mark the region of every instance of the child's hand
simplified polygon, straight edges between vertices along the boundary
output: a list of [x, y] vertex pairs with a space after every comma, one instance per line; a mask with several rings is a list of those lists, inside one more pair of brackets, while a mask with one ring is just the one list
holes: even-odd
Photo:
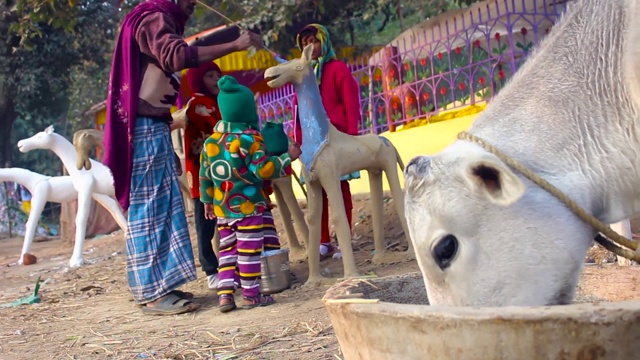
[[298, 159], [301, 154], [301, 150], [299, 145], [296, 143], [294, 143], [290, 145], [289, 144], [288, 153], [292, 160], [293, 161], [297, 159]]
[[213, 205], [209, 203], [205, 203], [204, 206], [204, 213], [205, 219], [212, 220], [216, 219], [213, 211]]

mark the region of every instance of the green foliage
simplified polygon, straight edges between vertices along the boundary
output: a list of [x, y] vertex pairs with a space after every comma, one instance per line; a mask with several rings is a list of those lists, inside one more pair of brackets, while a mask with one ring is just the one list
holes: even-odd
[[45, 36], [48, 27], [56, 29], [62, 29], [68, 32], [72, 32], [77, 22], [77, 15], [74, 0], [68, 2], [57, 0], [14, 0], [10, 1], [6, 1], [8, 9], [15, 15], [16, 21], [12, 22], [9, 29], [11, 33], [19, 37], [19, 45], [29, 47], [33, 46], [32, 39]]
[[[333, 35], [333, 42], [336, 47], [352, 45], [377, 45], [386, 43], [402, 31], [422, 20], [427, 19], [444, 11], [473, 3], [478, 0], [404, 0], [359, 0], [355, 1], [333, 0], [307, 0], [303, 1], [289, 0], [221, 0], [220, 4], [228, 9], [229, 13], [234, 15], [233, 19], [242, 19], [241, 24], [247, 27], [257, 27], [261, 29], [266, 43], [276, 51], [285, 52], [295, 46], [294, 34], [308, 23], [316, 22], [326, 25]], [[392, 24], [393, 30], [383, 37], [376, 36]]]
[[[3, 24], [8, 25], [0, 28], [0, 33], [10, 41], [0, 54], [0, 73], [5, 74], [0, 79], [1, 96], [0, 101], [0, 115], [4, 115], [0, 120], [11, 128], [9, 142], [3, 142], [0, 162], [4, 164], [12, 158], [13, 165], [48, 174], [60, 174], [62, 166], [49, 152], [35, 151], [25, 155], [18, 152], [15, 145], [19, 139], [30, 136], [52, 124], [56, 124], [56, 131], [67, 136], [74, 130], [74, 121], [67, 121], [70, 108], [77, 113], [79, 108], [105, 95], [104, 82], [101, 88], [93, 83], [93, 76], [104, 80], [104, 72], [108, 71], [110, 58], [109, 52], [117, 23], [118, 11], [107, 1], [82, 0], [72, 9], [74, 18], [71, 29], [46, 19], [33, 24], [30, 28], [37, 28], [39, 34], [21, 42], [21, 32], [15, 32], [17, 23], [19, 29], [29, 29], [20, 22], [19, 11], [4, 13]], [[32, 7], [40, 1], [28, 2]], [[74, 82], [74, 75], [79, 80]]]
[[[5, 39], [0, 47], [0, 131], [11, 134], [10, 141], [0, 144], [0, 167], [12, 158], [15, 165], [50, 174], [60, 173], [59, 162], [47, 152], [39, 151], [26, 155], [18, 153], [15, 146], [16, 140], [30, 136], [50, 124], [56, 124], [56, 130], [66, 136], [78, 129], [93, 126], [89, 121], [82, 121], [82, 112], [105, 98], [114, 39], [123, 16], [142, 0], [124, 0], [117, 9], [114, 0], [4, 0], [0, 5], [0, 38]], [[269, 47], [284, 54], [294, 46], [294, 34], [304, 25], [313, 22], [326, 24], [332, 34], [335, 47], [356, 45], [364, 47], [386, 43], [414, 24], [449, 9], [467, 5], [475, 0], [405, 0], [359, 0], [353, 1], [333, 0], [201, 0], [225, 15], [227, 19], [202, 6], [196, 6], [196, 13], [188, 23], [186, 36], [236, 20], [243, 26], [260, 28]]]

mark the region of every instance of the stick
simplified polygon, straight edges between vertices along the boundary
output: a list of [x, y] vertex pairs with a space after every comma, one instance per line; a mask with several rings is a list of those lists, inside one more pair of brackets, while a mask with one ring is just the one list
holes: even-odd
[[217, 14], [229, 22], [229, 24], [237, 26], [240, 30], [245, 30], [241, 27], [235, 22], [226, 16], [222, 13], [210, 6], [199, 0], [195, 1], [200, 5]]
[[[235, 26], [239, 28], [241, 32], [246, 31], [246, 30], [235, 22], [219, 11], [201, 1], [202, 0], [196, 0], [197, 4], [198, 4], [220, 16], [227, 21], [228, 21], [229, 25]], [[287, 62], [283, 58], [279, 56], [276, 52], [268, 48], [263, 45], [263, 48], [268, 51], [271, 55], [275, 57], [278, 62]], [[254, 50], [255, 52], [255, 48], [252, 47]], [[251, 50], [248, 51], [251, 53]]]
[[292, 174], [295, 179], [300, 187], [304, 195], [308, 202], [308, 196], [305, 188], [301, 182], [298, 176], [295, 171], [296, 170], [290, 169], [292, 170]]
[[294, 142], [298, 143], [297, 138], [297, 103], [294, 107], [293, 118], [293, 138]]

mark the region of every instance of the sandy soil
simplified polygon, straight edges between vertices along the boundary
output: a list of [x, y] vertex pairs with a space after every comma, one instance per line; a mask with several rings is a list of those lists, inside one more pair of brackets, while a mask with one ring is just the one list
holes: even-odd
[[[122, 233], [115, 233], [85, 242], [85, 260], [89, 263], [78, 269], [69, 269], [66, 264], [72, 251], [72, 243], [58, 239], [35, 243], [32, 251], [38, 258], [38, 263], [30, 266], [15, 266], [21, 247], [22, 238], [0, 239], [0, 305], [30, 294], [38, 277], [51, 280], [41, 288], [42, 303], [0, 310], [0, 359], [308, 359], [341, 359], [341, 353], [330, 322], [320, 299], [328, 287], [309, 288], [297, 286], [277, 295], [278, 305], [250, 310], [239, 310], [226, 314], [218, 313], [216, 295], [207, 289], [204, 274], [200, 271], [198, 280], [186, 286], [184, 290], [192, 291], [203, 308], [192, 314], [162, 317], [143, 315], [131, 298], [126, 286], [124, 244]], [[581, 292], [612, 301], [640, 298], [640, 267], [622, 267], [615, 265], [615, 258], [598, 246], [594, 246], [587, 257], [580, 288]], [[375, 267], [371, 262], [373, 246], [370, 209], [368, 199], [356, 196], [354, 200], [354, 251], [360, 272], [384, 276], [419, 271], [414, 261]], [[406, 250], [406, 242], [391, 199], [385, 199], [385, 230], [388, 243], [398, 243], [394, 250]], [[336, 280], [342, 276], [342, 260], [329, 259], [321, 263], [323, 273]], [[292, 263], [292, 269], [301, 281], [307, 278], [306, 263]], [[634, 231], [640, 230], [640, 219], [632, 221]], [[283, 229], [276, 209], [277, 227]], [[191, 234], [195, 235], [191, 217]], [[282, 242], [286, 245], [286, 237], [282, 234]]]

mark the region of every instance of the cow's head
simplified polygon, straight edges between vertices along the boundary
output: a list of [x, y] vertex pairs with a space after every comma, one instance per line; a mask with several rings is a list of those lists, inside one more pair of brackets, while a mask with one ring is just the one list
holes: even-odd
[[419, 156], [411, 160], [405, 169], [405, 186], [406, 190], [405, 209], [410, 234], [427, 289], [431, 304], [487, 306], [567, 304], [572, 300], [584, 257], [591, 243], [593, 231], [558, 200], [542, 189], [517, 175], [495, 156], [473, 144], [459, 141], [434, 157]]

